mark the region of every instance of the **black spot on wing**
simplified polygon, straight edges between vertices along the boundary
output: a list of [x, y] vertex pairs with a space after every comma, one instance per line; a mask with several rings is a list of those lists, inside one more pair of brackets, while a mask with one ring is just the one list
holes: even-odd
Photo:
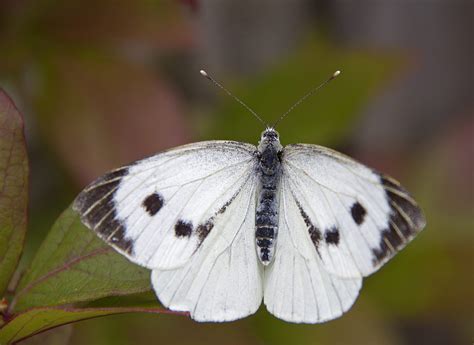
[[422, 230], [425, 225], [425, 219], [421, 210], [406, 190], [395, 181], [385, 176], [380, 175], [381, 182], [385, 189], [387, 201], [390, 207], [389, 221], [387, 228], [382, 230], [381, 237], [378, 248], [372, 249], [373, 257], [373, 265], [376, 266], [390, 258], [406, 245], [418, 232]]
[[175, 225], [175, 235], [178, 237], [190, 237], [192, 233], [193, 228], [191, 223], [183, 220], [179, 220]]
[[117, 218], [114, 200], [114, 196], [122, 178], [128, 174], [128, 168], [122, 168], [111, 172], [103, 176], [84, 189], [78, 196], [73, 204], [73, 208], [80, 214], [82, 222], [88, 227], [93, 230], [104, 240], [115, 247], [131, 255], [133, 254], [133, 241], [125, 237], [126, 230], [122, 222]]
[[331, 228], [326, 230], [325, 233], [325, 242], [328, 244], [334, 245], [338, 245], [340, 240], [340, 234], [338, 228], [335, 226]]
[[160, 194], [156, 193], [154, 193], [146, 197], [143, 202], [142, 205], [151, 217], [157, 214], [158, 212], [162, 207], [164, 202], [163, 199]]
[[353, 219], [355, 223], [359, 225], [362, 224], [365, 218], [365, 216], [367, 212], [365, 208], [358, 202], [356, 202], [352, 205], [351, 210], [351, 214]]
[[311, 239], [313, 243], [317, 250], [319, 244], [321, 240], [321, 233], [318, 228], [314, 227], [310, 228], [309, 227], [309, 231]]
[[218, 211], [216, 215], [219, 214], [223, 214], [226, 210], [228, 206], [232, 203], [240, 191], [240, 190], [232, 196]]
[[297, 200], [296, 202], [298, 207], [301, 215], [308, 229], [309, 234], [312, 241], [316, 249], [317, 250], [322, 237], [321, 232], [315, 225], [313, 225], [309, 217], [303, 209], [299, 202]]
[[200, 245], [208, 235], [214, 226], [213, 220], [208, 220], [206, 223], [202, 224], [197, 227], [197, 233], [199, 240]]

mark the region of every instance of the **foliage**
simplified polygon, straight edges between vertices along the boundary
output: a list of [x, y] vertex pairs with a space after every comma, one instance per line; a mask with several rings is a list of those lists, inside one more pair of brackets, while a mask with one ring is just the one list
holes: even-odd
[[0, 88], [0, 296], [4, 295], [21, 253], [26, 230], [28, 178], [28, 163], [23, 131], [23, 121], [18, 111], [7, 95]]

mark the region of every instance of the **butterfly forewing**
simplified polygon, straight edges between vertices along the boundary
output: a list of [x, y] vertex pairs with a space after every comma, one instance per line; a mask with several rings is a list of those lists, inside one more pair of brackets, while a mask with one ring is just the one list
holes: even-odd
[[109, 173], [89, 185], [76, 199], [74, 207], [81, 215], [82, 221], [102, 238], [131, 260], [143, 266], [154, 269], [168, 269], [183, 266], [213, 230], [216, 217], [224, 212], [251, 177], [255, 162], [254, 153], [256, 148], [249, 144], [226, 141], [209, 141], [183, 146], [164, 152]]
[[283, 178], [286, 187], [284, 191], [292, 197], [298, 208], [292, 213], [304, 220], [305, 236], [297, 235], [294, 231], [290, 232], [292, 240], [296, 243], [312, 243], [312, 254], [316, 253], [327, 272], [343, 277], [355, 278], [370, 275], [407, 244], [426, 224], [421, 210], [409, 194], [395, 181], [372, 170], [337, 152], [315, 145], [299, 145], [286, 146], [282, 156], [284, 170]]

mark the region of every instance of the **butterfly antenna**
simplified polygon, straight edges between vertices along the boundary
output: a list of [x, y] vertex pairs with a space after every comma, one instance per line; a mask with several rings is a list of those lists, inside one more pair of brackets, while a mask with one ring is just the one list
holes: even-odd
[[268, 126], [257, 113], [246, 104], [237, 97], [235, 96], [218, 82], [213, 78], [205, 71], [204, 70], [200, 70], [200, 74], [205, 77], [209, 80], [215, 85], [221, 89], [225, 92], [244, 107], [258, 119], [264, 126], [268, 127]]
[[275, 128], [281, 121], [287, 115], [295, 108], [305, 100], [327, 84], [341, 74], [341, 70], [336, 70], [332, 75], [332, 76], [325, 81], [319, 85], [313, 88], [302, 97], [287, 110], [272, 126], [272, 128]]

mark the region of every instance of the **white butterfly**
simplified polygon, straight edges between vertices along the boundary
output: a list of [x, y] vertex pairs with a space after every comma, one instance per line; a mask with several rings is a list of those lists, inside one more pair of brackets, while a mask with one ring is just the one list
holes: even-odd
[[75, 200], [74, 207], [80, 214], [83, 222], [114, 248], [133, 262], [152, 270], [151, 279], [153, 287], [161, 303], [172, 310], [189, 312], [196, 321], [232, 321], [255, 313], [263, 300], [269, 312], [283, 320], [299, 323], [319, 323], [339, 317], [351, 307], [358, 295], [364, 277], [373, 273], [408, 243], [426, 224], [419, 206], [399, 183], [339, 153], [320, 146], [304, 144], [281, 146], [277, 132], [270, 127], [263, 132], [258, 146], [234, 141], [209, 141], [195, 143], [175, 148], [110, 172], [86, 187]]

